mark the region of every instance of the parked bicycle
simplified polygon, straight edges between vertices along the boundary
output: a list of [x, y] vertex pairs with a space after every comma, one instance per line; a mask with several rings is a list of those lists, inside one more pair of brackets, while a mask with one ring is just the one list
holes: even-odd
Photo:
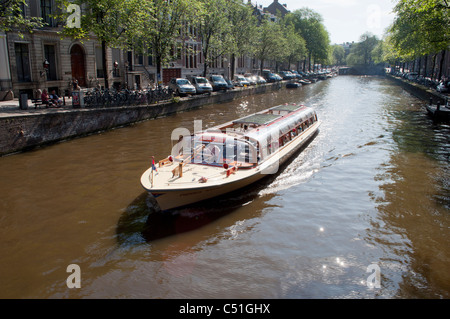
[[100, 89], [94, 89], [85, 93], [84, 100], [84, 104], [86, 108], [93, 108], [116, 107], [127, 106], [146, 105], [148, 106], [163, 101], [167, 101], [172, 99], [174, 95], [172, 89], [160, 85], [157, 89], [135, 90], [132, 91], [127, 89], [119, 91], [112, 89], [98, 90]]

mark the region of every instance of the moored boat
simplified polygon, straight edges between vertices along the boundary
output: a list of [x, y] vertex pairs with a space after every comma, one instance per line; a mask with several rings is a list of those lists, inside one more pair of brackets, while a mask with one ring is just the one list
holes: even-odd
[[301, 87], [301, 84], [294, 82], [290, 82], [292, 83], [287, 83], [286, 86], [286, 88], [297, 88]]
[[276, 173], [280, 165], [299, 150], [301, 146], [314, 137], [319, 129], [320, 122], [314, 109], [299, 104], [287, 104], [273, 107], [257, 113], [190, 135], [179, 136], [178, 141], [172, 149], [171, 155], [156, 163], [152, 159], [152, 166], [141, 175], [141, 184], [148, 192], [154, 196], [161, 210], [165, 210], [184, 206], [231, 192], [247, 186], [268, 175]]
[[442, 106], [438, 103], [437, 105], [429, 104], [427, 104], [426, 107], [428, 114], [434, 119], [432, 120], [441, 121], [446, 121], [450, 120], [450, 107], [447, 100], [447, 104]]

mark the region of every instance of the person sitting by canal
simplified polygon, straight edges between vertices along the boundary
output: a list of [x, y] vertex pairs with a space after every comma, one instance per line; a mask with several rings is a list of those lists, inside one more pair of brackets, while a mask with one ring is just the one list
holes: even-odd
[[41, 94], [41, 100], [43, 104], [47, 107], [51, 107], [52, 105], [51, 101], [49, 101], [49, 97], [48, 93], [46, 89], [44, 89]]
[[62, 101], [58, 95], [57, 95], [55, 90], [53, 90], [51, 96], [50, 94], [50, 99], [53, 104], [58, 107], [61, 107], [63, 102]]

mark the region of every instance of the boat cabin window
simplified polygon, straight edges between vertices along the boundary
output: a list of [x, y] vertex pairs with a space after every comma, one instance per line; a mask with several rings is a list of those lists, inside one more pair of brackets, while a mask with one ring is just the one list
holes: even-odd
[[172, 150], [172, 155], [176, 162], [187, 161], [192, 163], [213, 165], [221, 166], [225, 163], [231, 163], [235, 162], [242, 163], [256, 163], [256, 149], [253, 144], [249, 143], [248, 141], [240, 140], [224, 135], [214, 135], [210, 136], [206, 135], [197, 135], [183, 138], [180, 142], [176, 144]]
[[[301, 110], [297, 113], [293, 113], [291, 116], [279, 121], [273, 123], [262, 129], [258, 132], [254, 132], [248, 135], [249, 139], [254, 139], [258, 141], [258, 156], [263, 160], [275, 152], [281, 147], [291, 142], [294, 138], [302, 133], [310, 126], [317, 121], [317, 117], [314, 111], [306, 109], [305, 110]], [[279, 112], [284, 112], [284, 106], [280, 106], [278, 111], [276, 108], [271, 110], [272, 113]]]

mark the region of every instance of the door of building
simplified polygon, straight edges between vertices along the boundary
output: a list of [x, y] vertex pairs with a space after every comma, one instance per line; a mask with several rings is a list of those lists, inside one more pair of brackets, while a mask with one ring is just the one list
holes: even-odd
[[167, 69], [163, 69], [163, 81], [164, 85], [167, 85], [169, 81], [173, 78], [180, 78], [182, 73], [180, 68], [165, 68]]
[[85, 59], [85, 55], [83, 49], [80, 45], [76, 44], [74, 45], [73, 45], [70, 52], [71, 58], [71, 63], [72, 77], [76, 79], [77, 80], [80, 87], [85, 87], [86, 85]]

